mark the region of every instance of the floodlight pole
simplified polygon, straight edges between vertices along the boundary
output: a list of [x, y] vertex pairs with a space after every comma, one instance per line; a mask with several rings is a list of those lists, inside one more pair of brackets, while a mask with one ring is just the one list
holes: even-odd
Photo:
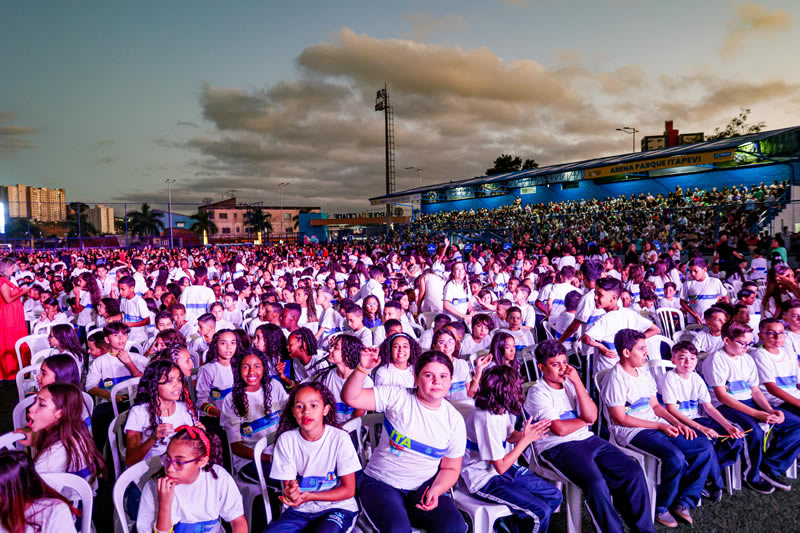
[[283, 239], [283, 234], [284, 230], [283, 223], [283, 188], [289, 185], [289, 182], [285, 182], [278, 184], [280, 201], [280, 227], [281, 239]]
[[166, 179], [165, 182], [168, 186], [168, 213], [169, 235], [169, 245], [170, 249], [173, 249], [173, 227], [171, 209], [171, 185], [177, 181], [174, 179]]
[[632, 152], [634, 153], [636, 152], [636, 148], [635, 141], [636, 133], [640, 131], [633, 127], [630, 127], [626, 126], [621, 128], [616, 128], [617, 131], [620, 131], [628, 134], [632, 134]]
[[418, 173], [419, 185], [420, 189], [422, 187], [422, 183], [421, 174], [423, 169], [418, 167], [412, 166], [408, 166], [410, 167], [405, 167], [406, 170], [412, 170], [417, 172]]

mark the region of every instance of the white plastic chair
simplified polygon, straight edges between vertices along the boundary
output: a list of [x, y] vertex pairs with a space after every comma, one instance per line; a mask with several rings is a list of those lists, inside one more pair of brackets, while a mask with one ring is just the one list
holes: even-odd
[[41, 365], [29, 365], [19, 370], [16, 375], [15, 378], [19, 401], [36, 392], [36, 382], [35, 378], [39, 371]]
[[662, 335], [655, 335], [645, 340], [649, 360], [662, 359], [661, 350], [662, 343], [665, 343], [669, 346], [670, 350], [675, 343], [672, 339]]
[[361, 426], [366, 429], [359, 437], [362, 463], [365, 465], [371, 456], [372, 452], [378, 445], [380, 438], [380, 433], [382, 429], [384, 421], [384, 413], [370, 413], [361, 416]]
[[[263, 463], [259, 460], [255, 460], [255, 463], [262, 497], [265, 510], [266, 525], [270, 524], [272, 520], [271, 507], [269, 501], [268, 488], [266, 482], [266, 478], [263, 471]], [[254, 457], [260, 458], [269, 443], [266, 436], [259, 439], [254, 448]], [[250, 507], [252, 508], [253, 502], [251, 500]], [[252, 518], [252, 509], [249, 514]], [[251, 524], [250, 520], [248, 520], [248, 524]]]
[[0, 449], [4, 449], [13, 450], [17, 449], [17, 442], [24, 439], [25, 435], [20, 433], [10, 432], [0, 436]]
[[[243, 503], [244, 515], [249, 528], [253, 527], [252, 526], [253, 508], [255, 499], [261, 491], [261, 486], [243, 478], [238, 472], [234, 472], [233, 478], [242, 497]], [[260, 455], [255, 455], [255, 447], [254, 449], [254, 455], [257, 468], [263, 468], [260, 464]], [[233, 452], [230, 447], [230, 443], [228, 443], [229, 456], [233, 458]], [[268, 523], [271, 519], [271, 511], [267, 510]], [[265, 507], [269, 507], [268, 499], [264, 501]], [[273, 443], [275, 435], [273, 432], [272, 437]], [[264, 445], [269, 444], [269, 439]], [[263, 437], [257, 443], [262, 441]], [[268, 435], [263, 438], [268, 438]]]
[[130, 402], [132, 402], [136, 395], [140, 378], [141, 377], [131, 377], [131, 378], [116, 384], [112, 388], [110, 392], [110, 400], [112, 405], [112, 409], [115, 417], [119, 416], [119, 409], [117, 403], [117, 397], [121, 394], [126, 394], [128, 397]]
[[529, 464], [528, 468], [541, 477], [561, 487], [564, 497], [564, 501], [567, 523], [567, 533], [580, 533], [582, 518], [581, 514], [583, 497], [581, 489], [555, 468], [552, 464], [540, 462], [537, 454], [533, 451], [533, 447], [529, 446], [523, 454], [523, 457], [528, 460]]
[[666, 337], [673, 338], [677, 331], [681, 331], [685, 329], [685, 321], [683, 313], [680, 310], [672, 308], [660, 308], [656, 310], [657, 317], [658, 316], [662, 332]]
[[136, 352], [141, 355], [144, 355], [145, 352], [141, 345], [141, 344], [129, 340], [126, 344], [126, 348], [125, 346], [126, 351], [131, 352], [131, 351]]
[[27, 426], [27, 408], [35, 401], [36, 395], [31, 395], [19, 401], [14, 407], [12, 414], [13, 425], [15, 430], [20, 429]]
[[[534, 354], [535, 345], [528, 346], [517, 352], [516, 357], [520, 362], [522, 371], [527, 377], [527, 382], [533, 382], [540, 379], [540, 374]], [[531, 373], [531, 368], [533, 369], [533, 373]]]
[[95, 333], [100, 332], [101, 332], [105, 329], [101, 327], [99, 328], [95, 328], [88, 330], [87, 334], [87, 338], [88, 338]]
[[41, 475], [42, 479], [49, 485], [54, 488], [59, 492], [63, 493], [65, 487], [77, 494], [81, 502], [81, 533], [90, 533], [92, 530], [92, 518], [94, 495], [92, 488], [86, 480], [74, 474], [68, 473], [46, 473]]
[[140, 461], [130, 467], [118, 477], [116, 482], [114, 483], [112, 496], [116, 519], [114, 529], [118, 533], [130, 533], [132, 526], [135, 532], [135, 522], [128, 519], [124, 504], [124, 498], [125, 492], [128, 486], [133, 483], [142, 491], [145, 484], [161, 467], [160, 461]]
[[[31, 359], [31, 366], [41, 366], [45, 359], [47, 359], [52, 353], [52, 348], [45, 348], [47, 349], [40, 350], [32, 354]], [[79, 366], [79, 374], [80, 372], [80, 364]]]
[[111, 453], [112, 463], [114, 470], [115, 479], [120, 479], [122, 471], [122, 465], [124, 465], [126, 449], [124, 443], [124, 429], [129, 413], [127, 410], [113, 419], [109, 426], [107, 435], [108, 437], [107, 445]]
[[52, 327], [61, 322], [57, 322], [41, 323], [37, 322], [32, 328], [32, 335], [49, 335], [50, 331]]
[[16, 357], [17, 357], [19, 368], [23, 368], [22, 356], [21, 349], [23, 345], [27, 345], [31, 354], [34, 354], [45, 349], [49, 349], [49, 339], [48, 341], [49, 334], [40, 334], [36, 335], [30, 335], [23, 337], [16, 341], [15, 346]]
[[419, 322], [422, 327], [426, 330], [431, 328], [433, 324], [435, 318], [438, 312], [424, 312], [419, 315]]
[[667, 373], [670, 369], [674, 369], [675, 365], [671, 361], [663, 359], [649, 359], [648, 364], [649, 370], [658, 387], [659, 391], [663, 389], [663, 383]]
[[512, 514], [511, 510], [506, 505], [500, 504], [492, 504], [476, 498], [471, 495], [460, 486], [460, 479], [452, 493], [453, 500], [459, 510], [465, 513], [469, 516], [472, 523], [471, 531], [474, 533], [493, 533], [495, 530], [494, 525], [497, 520]]

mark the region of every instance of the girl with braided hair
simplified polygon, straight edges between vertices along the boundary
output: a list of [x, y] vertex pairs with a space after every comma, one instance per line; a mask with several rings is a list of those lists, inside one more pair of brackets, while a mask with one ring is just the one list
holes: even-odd
[[262, 436], [274, 434], [277, 430], [281, 410], [288, 400], [288, 396], [280, 382], [269, 375], [267, 356], [258, 349], [250, 348], [238, 356], [233, 362], [234, 372], [233, 391], [222, 401], [221, 416], [221, 424], [225, 430], [232, 453], [232, 467], [244, 477], [257, 483], [258, 478], [254, 460], [261, 460], [268, 471], [272, 452], [272, 443], [268, 446], [261, 458], [255, 458], [252, 451], [256, 443]]
[[137, 394], [125, 425], [126, 439], [126, 465], [130, 466], [140, 461], [162, 454], [166, 449], [168, 438], [175, 433], [175, 428], [182, 425], [198, 425], [199, 422], [183, 379], [183, 374], [179, 366], [170, 359], [155, 359], [146, 367], [138, 385]]
[[291, 370], [291, 365], [287, 366], [286, 362], [289, 361], [289, 356], [287, 340], [280, 327], [274, 324], [268, 323], [257, 326], [254, 334], [253, 347], [259, 350], [266, 356], [268, 363], [267, 369], [270, 376], [275, 377], [288, 382], [289, 371]]
[[160, 458], [164, 468], [147, 482], [143, 490], [137, 516], [137, 530], [142, 531], [171, 531], [175, 533], [184, 533], [201, 531], [205, 533], [223, 533], [223, 528], [219, 520], [227, 521], [233, 533], [247, 533], [248, 527], [244, 515], [242, 497], [231, 475], [220, 466], [211, 463], [212, 446], [208, 436], [203, 430], [190, 426], [179, 426], [170, 441], [165, 452]]
[[[322, 384], [333, 394], [336, 420], [339, 424], [344, 424], [349, 420], [363, 415], [365, 411], [352, 408], [341, 400], [341, 390], [346, 380], [359, 364], [361, 352], [364, 348], [363, 344], [357, 337], [347, 334], [341, 334], [331, 338], [331, 348], [326, 360], [332, 365], [312, 376], [312, 380]], [[364, 383], [364, 387], [373, 387], [372, 378], [367, 377]]]

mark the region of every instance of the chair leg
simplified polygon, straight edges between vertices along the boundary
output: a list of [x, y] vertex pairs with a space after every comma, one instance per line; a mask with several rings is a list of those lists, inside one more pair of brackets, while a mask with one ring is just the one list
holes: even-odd
[[568, 533], [581, 533], [582, 492], [576, 485], [569, 483], [565, 486], [566, 498], [567, 530]]

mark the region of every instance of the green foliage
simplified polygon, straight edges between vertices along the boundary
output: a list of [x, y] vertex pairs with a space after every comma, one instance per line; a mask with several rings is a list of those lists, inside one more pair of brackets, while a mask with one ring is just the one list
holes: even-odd
[[730, 120], [728, 124], [723, 128], [717, 127], [712, 135], [707, 136], [707, 140], [713, 140], [736, 137], [757, 133], [761, 132], [766, 126], [765, 122], [749, 123], [747, 121], [751, 112], [750, 108], [740, 108], [739, 114]]
[[254, 233], [260, 231], [265, 235], [273, 232], [273, 228], [271, 222], [271, 214], [265, 214], [262, 209], [251, 207], [245, 215], [245, 222], [250, 231]]
[[128, 227], [131, 234], [143, 236], [156, 235], [160, 234], [165, 228], [159, 214], [151, 209], [148, 203], [143, 203], [139, 211], [133, 211], [128, 213]]
[[68, 236], [76, 237], [79, 236], [93, 236], [98, 234], [97, 230], [88, 220], [88, 213], [89, 205], [81, 202], [73, 202], [68, 204], [67, 209], [67, 223], [69, 227]]
[[198, 212], [190, 217], [191, 219], [195, 221], [190, 228], [191, 231], [198, 235], [202, 235], [205, 230], [210, 243], [213, 234], [218, 232], [218, 228], [210, 218], [208, 210], [198, 210]]
[[495, 159], [493, 167], [486, 170], [485, 175], [489, 176], [518, 171], [523, 170], [528, 170], [538, 168], [538, 163], [533, 159], [525, 159], [524, 161], [519, 157], [506, 154], [502, 154], [497, 158]]

